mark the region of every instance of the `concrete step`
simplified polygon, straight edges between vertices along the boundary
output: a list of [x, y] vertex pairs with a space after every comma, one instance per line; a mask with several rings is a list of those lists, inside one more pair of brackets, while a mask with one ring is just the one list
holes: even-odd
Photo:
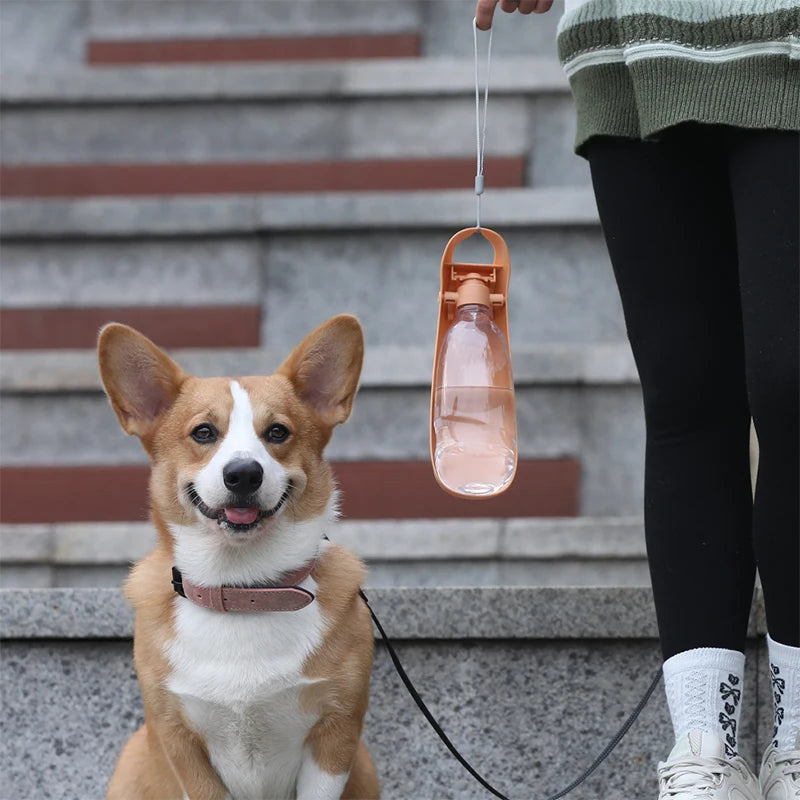
[[[461, 58], [444, 57], [267, 65], [154, 67], [7, 71], [0, 92], [4, 112], [3, 157], [4, 163], [103, 163], [135, 161], [140, 163], [291, 159], [310, 160], [398, 156], [474, 155], [474, 70], [470, 47]], [[570, 106], [568, 84], [559, 64], [553, 58], [504, 56], [495, 52], [491, 73], [491, 131], [503, 132], [487, 138], [487, 155], [520, 155], [549, 137], [564, 133], [574, 114]], [[134, 115], [144, 128], [117, 127]], [[65, 127], [49, 131], [48, 120]], [[585, 180], [587, 172], [568, 172]], [[544, 151], [540, 168], [547, 168]]]
[[[3, 396], [2, 420], [5, 430], [0, 462], [5, 465], [125, 465], [145, 463], [145, 457], [136, 441], [124, 437], [105, 397], [99, 395]], [[526, 459], [589, 455], [584, 447], [592, 436], [600, 436], [599, 427], [629, 425], [630, 433], [619, 445], [638, 445], [638, 422], [635, 412], [640, 400], [636, 385], [620, 387], [597, 387], [589, 393], [582, 387], [517, 387], [516, 396], [520, 457]], [[334, 461], [411, 460], [427, 459], [430, 404], [430, 385], [413, 389], [362, 390], [356, 402], [353, 418], [338, 432], [327, 452]], [[612, 442], [615, 432], [610, 432], [605, 444]], [[604, 453], [606, 464], [613, 454]], [[75, 428], [75, 420], [86, 423]]]
[[[425, 55], [469, 53], [472, 43], [471, 23], [474, 13], [474, 3], [469, 0], [433, 0], [393, 2], [390, 11], [384, 2], [369, 10], [370, 2], [315, 0], [297, 3], [297, 9], [289, 10], [283, 2], [251, 2], [239, 0], [230, 4], [232, 10], [206, 9], [199, 13], [191, 0], [172, 3], [168, 13], [156, 15], [145, 0], [132, 3], [127, 0], [112, 8], [102, 7], [102, 13], [92, 13], [90, 32], [91, 37], [119, 40], [186, 37], [271, 35], [301, 37], [311, 35], [354, 33], [416, 33], [420, 40], [420, 54]], [[497, 14], [495, 48], [501, 53], [526, 53], [537, 52], [555, 54], [555, 32], [558, 14], [554, 12], [548, 15], [529, 18], [532, 24], [520, 25], [519, 18]]]
[[[531, 586], [649, 586], [645, 557], [642, 519], [634, 518], [516, 519], [490, 519], [342, 520], [328, 533], [332, 539], [357, 553], [369, 566], [368, 587], [406, 586], [526, 585]], [[157, 536], [149, 523], [74, 523], [45, 525], [0, 525], [0, 550], [3, 554], [0, 579], [1, 587], [119, 586], [131, 565], [155, 546]]]
[[[354, 312], [363, 322], [370, 345], [428, 346], [434, 337], [441, 254], [452, 233], [474, 221], [475, 201], [467, 191], [430, 193], [291, 196], [264, 196], [162, 200], [7, 200], [0, 204], [0, 224], [3, 238], [0, 301], [3, 307], [38, 314], [53, 310], [92, 308], [91, 320], [83, 326], [90, 346], [99, 309], [111, 316], [123, 297], [130, 314], [155, 306], [172, 315], [192, 307], [221, 310], [231, 305], [260, 308], [260, 344], [290, 349], [313, 325], [338, 312]], [[582, 190], [501, 190], [488, 192], [483, 203], [483, 223], [502, 232], [511, 252], [512, 272], [509, 311], [513, 345], [625, 342], [624, 322], [592, 195]], [[492, 261], [487, 244], [473, 236], [456, 250], [459, 260]], [[224, 340], [224, 318], [215, 329]], [[71, 341], [56, 332], [49, 340]]]
[[[429, 59], [240, 67], [194, 66], [27, 73], [11, 73], [0, 90], [4, 122], [1, 139], [6, 194], [122, 194], [129, 193], [232, 192], [241, 184], [253, 191], [296, 187], [309, 190], [373, 188], [417, 188], [472, 186], [475, 150], [473, 65], [471, 59]], [[589, 185], [587, 164], [572, 153], [576, 117], [562, 71], [552, 59], [533, 58], [497, 58], [492, 70], [490, 131], [486, 142], [486, 186], [530, 185], [535, 187]], [[513, 159], [513, 169], [498, 159]]]
[[[421, 56], [464, 55], [471, 53], [474, 4], [471, 0], [397, 0], [391, 3], [370, 3], [359, 0], [301, 0], [291, 3], [280, 0], [227, 0], [224, 6], [187, 0], [171, 0], [156, 7], [148, 0], [117, 0], [113, 3], [95, 0], [60, 0], [56, 4], [31, 3], [26, 0], [5, 0], [0, 6], [0, 63], [5, 71], [38, 69], [45, 62], [55, 70], [84, 63], [90, 58], [93, 44], [104, 43], [171, 42], [190, 40], [274, 38], [282, 42], [302, 42], [321, 37], [338, 37], [415, 36]], [[499, 54], [544, 54], [555, 57], [555, 30], [558, 14], [554, 11], [547, 15], [530, 18], [522, 25], [518, 17], [498, 14], [495, 24], [495, 51]]]
[[[462, 516], [451, 504], [482, 516], [544, 515], [627, 515], [640, 513], [644, 432], [640, 394], [628, 345], [525, 348], [515, 351], [520, 476], [512, 488], [520, 505], [511, 505], [504, 498], [466, 505], [437, 490], [429, 467], [430, 349], [369, 346], [364, 376], [352, 419], [336, 435], [327, 453], [340, 471], [347, 515], [373, 518], [382, 514], [371, 511], [367, 499], [379, 497], [401, 517]], [[130, 486], [132, 494], [118, 497], [114, 502], [134, 502], [139, 520], [144, 510], [145, 458], [136, 441], [123, 436], [100, 388], [93, 352], [6, 352], [3, 356], [0, 415], [5, 437], [0, 455], [6, 478], [7, 503], [21, 505], [21, 491], [29, 481], [20, 471], [32, 467], [47, 468], [47, 482], [75, 480], [63, 489], [66, 502], [71, 492], [102, 476], [85, 477], [81, 470], [97, 467], [134, 471], [118, 484]], [[183, 352], [175, 354], [178, 361], [197, 375], [270, 373], [286, 354], [273, 351]], [[389, 487], [401, 477], [409, 482], [403, 497]], [[424, 508], [432, 502], [438, 510], [435, 514]], [[348, 503], [368, 503], [359, 511]], [[70, 515], [54, 521], [83, 518]], [[32, 516], [12, 521], [37, 521]]]
[[[490, 780], [512, 797], [542, 798], [561, 789], [596, 757], [640, 698], [660, 664], [651, 595], [648, 589], [419, 588], [370, 590], [370, 599], [418, 690], [462, 753]], [[64, 590], [7, 590], [0, 592], [0, 636], [3, 640], [2, 725], [7, 734], [0, 739], [5, 791], [12, 797], [100, 798], [123, 743], [142, 720], [141, 699], [132, 666], [130, 613], [117, 589], [68, 589]], [[469, 799], [487, 796], [454, 761], [427, 725], [399, 681], [383, 648], [377, 647], [364, 737], [374, 755], [386, 800], [431, 797]], [[627, 737], [587, 783], [569, 796], [578, 800], [628, 800], [656, 796], [655, 767], [671, 747], [673, 737], [660, 687]], [[741, 752], [753, 765], [770, 739], [772, 708], [763, 635], [765, 630], [762, 601], [758, 593], [747, 646], [748, 664], [739, 737]]]
[[[347, 100], [429, 98], [474, 98], [474, 65], [471, 48], [459, 57], [440, 55], [417, 59], [376, 59], [366, 63], [350, 60], [339, 60], [324, 64], [306, 63], [213, 66], [191, 65], [165, 67], [157, 66], [93, 69], [81, 66], [56, 70], [45, 69], [9, 70], [0, 89], [0, 103], [7, 108], [18, 110], [44, 108], [97, 107], [134, 105], [165, 106], [189, 103], [260, 103]], [[490, 85], [491, 103], [498, 97], [568, 95], [569, 85], [561, 66], [555, 59], [530, 53], [525, 56], [498, 54], [495, 50], [491, 70]]]
[[[134, 237], [216, 236], [267, 233], [350, 231], [457, 229], [471, 225], [475, 216], [475, 198], [471, 185], [467, 191], [379, 192], [213, 196], [209, 197], [50, 199], [10, 199], [0, 202], [3, 238], [7, 240], [28, 239], [70, 239]], [[506, 189], [492, 190], [490, 185], [483, 199], [482, 224], [507, 229], [554, 227], [559, 228], [597, 228], [599, 222], [594, 197], [588, 188]]]
[[[552, 344], [512, 347], [515, 383], [520, 386], [551, 385], [588, 385], [607, 386], [637, 384], [638, 376], [629, 345], [625, 343], [600, 344]], [[0, 395], [57, 395], [65, 393], [98, 394], [102, 392], [96, 352], [92, 350], [42, 351], [6, 351], [0, 354]], [[431, 346], [397, 346], [385, 344], [370, 344], [368, 335], [360, 384], [361, 391], [430, 387], [433, 353]], [[287, 356], [288, 348], [264, 347], [227, 349], [169, 349], [169, 354], [187, 370], [197, 376], [267, 374], [275, 370]]]

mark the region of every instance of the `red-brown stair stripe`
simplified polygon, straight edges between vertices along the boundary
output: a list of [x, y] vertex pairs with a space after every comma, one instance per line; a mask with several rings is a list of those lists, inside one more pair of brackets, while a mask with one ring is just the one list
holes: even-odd
[[[462, 500], [444, 493], [435, 482], [429, 461], [402, 462], [340, 462], [333, 465], [342, 496], [342, 514], [347, 519], [466, 518], [483, 517], [572, 516], [578, 513], [580, 468], [576, 459], [522, 460], [515, 481], [503, 495], [489, 500]], [[143, 520], [147, 517], [147, 489], [149, 467], [138, 466], [8, 466], [0, 468], [0, 521], [6, 523], [91, 522]]]
[[[153, 196], [195, 194], [337, 191], [395, 191], [470, 188], [475, 169], [474, 160], [469, 158], [443, 158], [439, 159], [411, 159], [256, 163], [186, 163], [0, 165], [0, 195], [10, 197]], [[485, 169], [496, 189], [525, 186], [525, 159], [521, 157], [495, 157], [485, 159]]]
[[141, 331], [164, 347], [177, 348], [214, 348], [257, 347], [260, 342], [260, 306], [230, 306], [162, 307], [110, 307], [7, 309], [0, 312], [0, 349], [42, 349], [93, 348], [96, 344], [98, 331], [102, 325], [112, 321], [127, 324]]
[[125, 466], [41, 466], [21, 467], [7, 466], [0, 468], [0, 523], [51, 523], [56, 522], [139, 521], [148, 518], [148, 492], [149, 468], [137, 465]]
[[87, 44], [86, 59], [88, 64], [95, 66], [146, 64], [169, 64], [317, 60], [396, 58], [411, 58], [419, 56], [421, 51], [419, 34], [408, 34], [263, 37], [244, 37], [201, 39], [164, 39], [92, 40]]
[[387, 518], [447, 518], [553, 516], [574, 516], [578, 514], [580, 466], [576, 459], [521, 459], [513, 484], [498, 498], [479, 500], [464, 500], [446, 493], [437, 485], [429, 461], [377, 462], [340, 462], [333, 465], [342, 493], [342, 508], [344, 517], [354, 519]]

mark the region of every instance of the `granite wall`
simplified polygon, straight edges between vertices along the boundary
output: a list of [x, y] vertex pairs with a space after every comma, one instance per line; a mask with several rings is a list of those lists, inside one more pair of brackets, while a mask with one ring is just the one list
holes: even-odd
[[[544, 798], [564, 787], [598, 755], [644, 692], [660, 665], [649, 589], [541, 589], [492, 587], [480, 589], [377, 589], [370, 592], [372, 604], [388, 630], [413, 681], [454, 742], [474, 765], [511, 798]], [[141, 724], [141, 701], [131, 659], [131, 618], [118, 591], [111, 589], [7, 590], [0, 593], [2, 627], [2, 796], [18, 798], [100, 799], [124, 739]], [[379, 769], [385, 798], [481, 798], [489, 795], [462, 770], [431, 730], [401, 684], [383, 647], [378, 645], [365, 736]], [[620, 747], [571, 798], [619, 800], [656, 796], [655, 766], [670, 748], [671, 731], [660, 687]], [[751, 629], [740, 741], [744, 755], [753, 762], [770, 734], [770, 702], [762, 643], [763, 617], [758, 596]]]

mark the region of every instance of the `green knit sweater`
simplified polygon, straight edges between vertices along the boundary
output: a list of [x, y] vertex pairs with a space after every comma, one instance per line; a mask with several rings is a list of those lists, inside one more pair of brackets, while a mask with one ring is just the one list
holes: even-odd
[[646, 139], [671, 126], [689, 120], [742, 127], [800, 130], [800, 0], [566, 0], [566, 10], [559, 24], [558, 49], [577, 104], [578, 126], [575, 146], [578, 153], [589, 138], [598, 134]]

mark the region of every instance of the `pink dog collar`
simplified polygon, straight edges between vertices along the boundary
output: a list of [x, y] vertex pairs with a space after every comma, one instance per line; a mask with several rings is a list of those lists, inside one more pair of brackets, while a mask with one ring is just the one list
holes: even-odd
[[202, 607], [212, 610], [225, 612], [280, 611], [295, 611], [304, 608], [314, 600], [314, 594], [298, 585], [310, 575], [316, 564], [316, 559], [297, 571], [282, 575], [279, 581], [274, 584], [246, 588], [234, 587], [200, 587], [183, 578], [177, 567], [172, 567], [172, 584], [176, 593]]

